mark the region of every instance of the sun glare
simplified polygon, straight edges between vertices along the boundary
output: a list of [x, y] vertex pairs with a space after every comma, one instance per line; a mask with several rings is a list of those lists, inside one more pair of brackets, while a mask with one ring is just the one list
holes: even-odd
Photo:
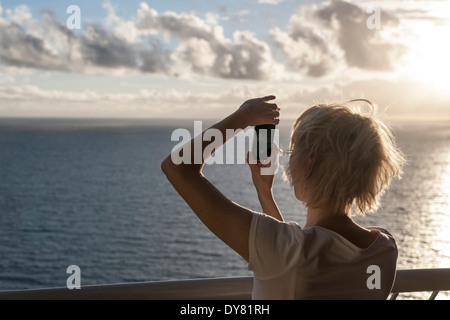
[[441, 20], [438, 22], [422, 21], [417, 23], [414, 32], [418, 40], [410, 46], [411, 49], [406, 59], [405, 71], [413, 78], [418, 81], [427, 85], [440, 93], [450, 94], [450, 42], [447, 40], [450, 33], [450, 16], [448, 20]]

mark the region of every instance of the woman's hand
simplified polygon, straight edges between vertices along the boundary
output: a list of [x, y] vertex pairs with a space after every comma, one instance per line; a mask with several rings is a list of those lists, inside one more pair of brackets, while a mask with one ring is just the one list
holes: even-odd
[[253, 154], [250, 150], [247, 154], [247, 162], [250, 168], [252, 175], [252, 180], [257, 191], [263, 191], [261, 192], [270, 191], [272, 188], [275, 174], [279, 166], [278, 157], [278, 149], [277, 145], [273, 142], [271, 156], [265, 160], [257, 161], [253, 158]]
[[265, 97], [261, 98], [252, 99], [248, 100], [242, 104], [236, 112], [241, 117], [245, 124], [244, 126], [254, 126], [264, 124], [279, 124], [279, 115], [280, 115], [278, 106], [274, 103], [269, 103], [267, 102], [276, 98], [273, 94]]
[[256, 161], [253, 159], [253, 155], [250, 150], [247, 154], [247, 162], [251, 170], [252, 180], [255, 186], [262, 209], [264, 213], [271, 216], [279, 221], [283, 221], [283, 218], [273, 197], [272, 190], [274, 180], [274, 176], [277, 171], [279, 165], [278, 160], [278, 146], [273, 142], [271, 155], [266, 161]]

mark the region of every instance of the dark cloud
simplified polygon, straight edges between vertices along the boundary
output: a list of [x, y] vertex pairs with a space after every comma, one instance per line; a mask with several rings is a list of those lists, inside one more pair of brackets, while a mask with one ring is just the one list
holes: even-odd
[[59, 61], [58, 56], [51, 52], [45, 45], [43, 40], [27, 33], [22, 27], [14, 23], [8, 24], [0, 24], [0, 60], [7, 65], [41, 69], [46, 70], [64, 70], [64, 65]]
[[172, 61], [170, 57], [171, 52], [165, 48], [159, 40], [149, 37], [147, 43], [148, 41], [148, 49], [140, 49], [138, 56], [138, 65], [140, 70], [145, 73], [170, 73], [170, 66], [172, 65]]
[[76, 33], [68, 29], [66, 25], [58, 19], [52, 11], [45, 10], [41, 12], [42, 17], [41, 21], [34, 20], [25, 28], [13, 22], [7, 21], [0, 24], [0, 61], [6, 65], [45, 70], [84, 73], [99, 72], [122, 68], [142, 72], [164, 72], [171, 63], [166, 51], [162, 49], [157, 40], [152, 40], [151, 35], [143, 38], [147, 41], [139, 44], [131, 43], [99, 25], [88, 25], [83, 33]]
[[298, 26], [290, 27], [290, 32], [284, 32], [277, 28], [271, 30], [271, 36], [276, 46], [280, 49], [284, 56], [288, 67], [295, 72], [300, 72], [311, 77], [321, 77], [331, 72], [337, 63], [338, 58], [330, 47], [327, 39], [320, 35], [312, 28], [305, 26]]
[[80, 37], [81, 45], [81, 53], [85, 62], [91, 65], [108, 68], [118, 68], [123, 67], [133, 69], [137, 68], [136, 53], [134, 48], [124, 41], [118, 38], [109, 32], [97, 26], [89, 26], [86, 31], [83, 37]]

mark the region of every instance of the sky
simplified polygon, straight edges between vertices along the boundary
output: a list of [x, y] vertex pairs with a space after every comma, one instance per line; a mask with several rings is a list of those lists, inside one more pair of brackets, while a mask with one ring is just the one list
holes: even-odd
[[[0, 0], [0, 117], [190, 118], [197, 119], [222, 117], [234, 111], [247, 99], [271, 94], [276, 95], [282, 118], [296, 117], [308, 107], [318, 103], [342, 102], [359, 97], [376, 102], [380, 116], [399, 119], [450, 119], [450, 1], [357, 1], [231, 0], [227, 1], [161, 0], [142, 1], [94, 0], [13, 1]], [[66, 9], [75, 4], [81, 9], [78, 17]], [[73, 29], [74, 21], [80, 21], [79, 28]]]

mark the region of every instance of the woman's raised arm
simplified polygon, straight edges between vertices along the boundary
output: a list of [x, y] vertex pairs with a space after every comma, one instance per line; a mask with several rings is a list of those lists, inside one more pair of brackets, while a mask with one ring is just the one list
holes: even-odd
[[[208, 130], [214, 129], [221, 133], [222, 139], [221, 144], [226, 143], [226, 129], [244, 129], [249, 126], [270, 123], [278, 124], [279, 110], [276, 104], [267, 102], [276, 98], [273, 96], [265, 96], [267, 97], [248, 100], [236, 111], [184, 145], [181, 149], [195, 151], [190, 153], [191, 161], [187, 163], [174, 164], [173, 158], [174, 154], [179, 154], [180, 150], [175, 151], [164, 160], [161, 165], [162, 170], [170, 182], [203, 223], [217, 236], [246, 260], [249, 258], [248, 237], [253, 211], [237, 204], [230, 200], [219, 191], [202, 173], [203, 166], [210, 154], [203, 154], [209, 142], [203, 140], [203, 134]], [[201, 144], [201, 160], [196, 163], [195, 146]]]

